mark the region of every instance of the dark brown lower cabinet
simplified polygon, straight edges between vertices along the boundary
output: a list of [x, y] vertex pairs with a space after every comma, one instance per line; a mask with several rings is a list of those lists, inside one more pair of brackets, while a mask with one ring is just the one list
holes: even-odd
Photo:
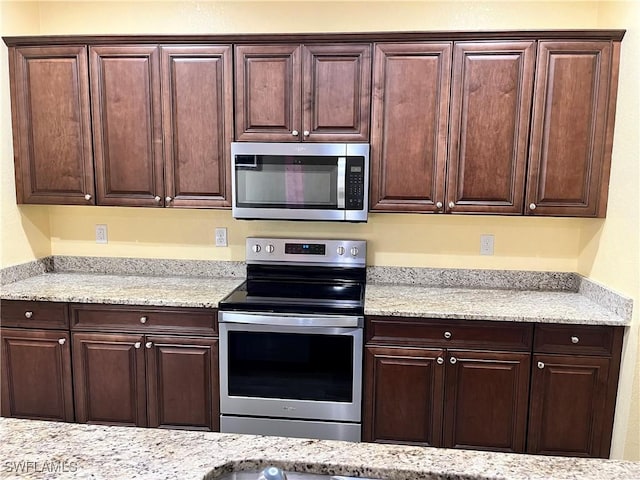
[[1, 388], [2, 416], [73, 422], [74, 418], [71, 367], [70, 338], [68, 333], [63, 331], [33, 330], [8, 328], [1, 328], [0, 333], [0, 349], [2, 384]]
[[218, 430], [219, 418], [217, 368], [217, 339], [202, 338], [150, 336], [137, 334], [126, 335], [105, 333], [73, 333], [74, 362], [74, 378], [77, 422], [141, 426]]
[[364, 441], [402, 443], [422, 445], [495, 450], [513, 452], [523, 452], [525, 448], [529, 382], [529, 354], [516, 352], [461, 351], [425, 348], [401, 348], [368, 346], [365, 357], [365, 390], [363, 436]]
[[443, 442], [443, 447], [483, 449], [510, 452], [525, 452], [529, 388], [530, 353], [516, 352], [459, 351], [449, 350], [446, 359]]
[[443, 349], [379, 347], [374, 346], [365, 348], [365, 382], [363, 432], [363, 441], [387, 442], [434, 446], [442, 446], [442, 425], [444, 378], [443, 357]]

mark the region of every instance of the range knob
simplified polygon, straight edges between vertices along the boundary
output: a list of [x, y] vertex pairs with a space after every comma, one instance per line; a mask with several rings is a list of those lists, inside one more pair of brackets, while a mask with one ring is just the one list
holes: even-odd
[[269, 245], [266, 245], [265, 249], [267, 253], [273, 253], [275, 249], [273, 245], [271, 244], [267, 244]]
[[255, 253], [259, 253], [261, 250], [261, 246], [258, 244], [254, 244], [252, 248], [253, 252]]
[[345, 251], [345, 248], [343, 246], [339, 246], [338, 248], [337, 246], [337, 254], [341, 256], [344, 255]]
[[351, 256], [356, 257], [358, 256], [359, 250], [358, 248], [354, 246], [350, 250]]

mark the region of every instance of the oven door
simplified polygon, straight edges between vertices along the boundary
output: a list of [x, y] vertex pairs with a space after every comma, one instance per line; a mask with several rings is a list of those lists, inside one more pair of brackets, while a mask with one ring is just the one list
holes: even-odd
[[222, 415], [230, 415], [296, 419], [310, 419], [326, 421], [361, 422], [363, 317], [315, 316], [219, 312], [220, 344], [220, 409]]

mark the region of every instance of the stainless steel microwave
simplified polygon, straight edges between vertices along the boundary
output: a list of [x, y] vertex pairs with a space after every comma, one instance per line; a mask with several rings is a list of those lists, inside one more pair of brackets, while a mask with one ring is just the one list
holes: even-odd
[[369, 144], [345, 144], [257, 143], [236, 142], [231, 144], [232, 164], [232, 212], [235, 219], [273, 219], [366, 222], [368, 210], [369, 160]]

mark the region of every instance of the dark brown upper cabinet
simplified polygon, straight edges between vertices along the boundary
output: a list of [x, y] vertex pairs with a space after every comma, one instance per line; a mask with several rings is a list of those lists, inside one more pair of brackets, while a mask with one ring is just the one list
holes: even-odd
[[230, 206], [231, 191], [230, 154], [230, 144], [233, 138], [233, 101], [232, 50], [230, 45], [209, 45], [205, 46], [161, 46], [162, 108], [163, 112], [165, 207], [221, 207]]
[[540, 41], [538, 47], [538, 59], [537, 63], [529, 167], [526, 200], [526, 213], [533, 215], [604, 217], [606, 212], [617, 86], [617, 77], [619, 58], [619, 44], [608, 41]]
[[449, 143], [449, 155], [445, 209], [452, 213], [484, 213], [521, 214], [523, 210], [529, 129], [535, 61], [535, 41], [521, 41], [517, 42], [459, 42], [454, 46]]
[[410, 211], [419, 212], [436, 211], [443, 208], [448, 129], [452, 46], [450, 42], [437, 43], [375, 44], [373, 82], [371, 160], [371, 184], [370, 203], [372, 211]]
[[369, 140], [370, 83], [371, 71], [371, 46], [367, 44], [315, 44], [311, 45], [286, 44], [282, 45], [237, 45], [235, 52], [236, 122], [236, 141], [278, 141], [285, 142], [308, 141], [341, 141], [364, 142]]
[[163, 173], [159, 52], [157, 46], [138, 45], [90, 46], [90, 57], [91, 95], [96, 173], [97, 201], [98, 205], [144, 206], [163, 206]]
[[87, 205], [94, 204], [94, 173], [91, 134], [87, 48], [83, 46], [34, 46], [9, 49], [16, 190], [18, 203], [47, 204], [72, 204]]

